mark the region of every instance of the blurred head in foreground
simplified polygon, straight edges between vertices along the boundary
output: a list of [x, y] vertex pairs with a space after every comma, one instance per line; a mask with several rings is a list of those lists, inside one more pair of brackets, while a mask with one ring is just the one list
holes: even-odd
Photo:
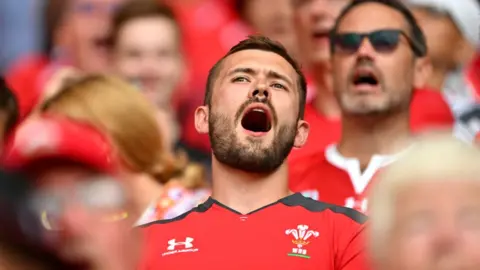
[[60, 115], [82, 122], [87, 123], [104, 132], [111, 141], [118, 154], [120, 171], [128, 178], [127, 184], [135, 205], [135, 216], [140, 216], [150, 204], [160, 196], [166, 183], [173, 179], [179, 180], [188, 188], [194, 189], [204, 185], [206, 181], [203, 170], [197, 170], [192, 175], [188, 169], [190, 165], [184, 157], [174, 155], [165, 145], [161, 131], [156, 118], [154, 106], [138, 91], [126, 82], [111, 77], [99, 75], [93, 75], [84, 77], [65, 85], [58, 94], [54, 96], [45, 103], [42, 109], [45, 113]]
[[0, 171], [0, 247], [1, 251], [0, 262], [0, 270], [50, 270], [77, 269], [75, 265], [66, 264], [47, 246], [41, 241], [42, 231], [40, 220], [37, 219], [35, 213], [24, 207], [33, 189], [31, 181], [23, 176], [19, 174]]
[[122, 183], [122, 178], [118, 171], [116, 154], [107, 137], [91, 126], [62, 117], [47, 115], [37, 115], [24, 122], [16, 132], [14, 141], [6, 148], [5, 166], [11, 169], [23, 171], [36, 180], [36, 191], [29, 199], [28, 208], [36, 214], [44, 229], [44, 240], [56, 248], [62, 258], [69, 261], [88, 265], [87, 269], [124, 269], [113, 267], [117, 264], [134, 265], [123, 254], [134, 254], [127, 249], [135, 247], [134, 241], [130, 234], [132, 221], [129, 216], [131, 205]]
[[369, 208], [371, 219], [369, 246], [376, 269], [401, 270], [451, 270], [458, 269], [467, 270], [480, 269], [480, 195], [480, 151], [447, 135], [437, 135], [421, 139], [399, 160], [381, 174], [379, 180], [372, 193], [369, 203]]

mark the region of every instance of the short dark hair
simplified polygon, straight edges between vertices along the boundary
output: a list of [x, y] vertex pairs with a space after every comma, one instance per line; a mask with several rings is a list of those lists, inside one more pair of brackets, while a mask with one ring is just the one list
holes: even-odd
[[[424, 34], [410, 10], [399, 0], [354, 0], [343, 9], [340, 14], [337, 18], [334, 26], [331, 32], [332, 35], [334, 35], [338, 32], [338, 28], [340, 24], [343, 19], [351, 10], [360, 5], [368, 3], [376, 3], [384, 5], [389, 7], [401, 13], [407, 22], [409, 26], [409, 31], [411, 36], [411, 40], [416, 44], [416, 48], [415, 55], [419, 57], [424, 57], [427, 53], [427, 47], [426, 40]], [[332, 43], [331, 44], [330, 49], [333, 54], [333, 50], [334, 52], [334, 47]]]
[[287, 51], [283, 45], [264, 36], [258, 35], [253, 35], [241, 41], [230, 49], [210, 70], [208, 75], [204, 100], [204, 105], [210, 106], [211, 102], [214, 82], [218, 74], [224, 60], [229, 56], [238, 52], [246, 50], [258, 50], [272, 52], [282, 57], [291, 65], [298, 75], [299, 101], [299, 118], [303, 119], [306, 100], [306, 93], [307, 89], [305, 77], [301, 70], [301, 67], [293, 57], [289, 55]]
[[156, 0], [144, 0], [142, 1], [128, 1], [119, 8], [116, 12], [113, 17], [112, 24], [112, 29], [109, 36], [107, 41], [109, 45], [114, 46], [117, 41], [118, 35], [123, 26], [132, 20], [142, 18], [154, 18], [156, 17], [165, 18], [172, 21], [176, 25], [179, 41], [181, 38], [181, 30], [176, 16], [173, 10], [169, 5], [163, 4]]
[[5, 128], [5, 132], [8, 133], [12, 130], [16, 123], [19, 117], [19, 112], [17, 100], [15, 96], [8, 86], [3, 77], [0, 77], [0, 111], [6, 112], [7, 116], [7, 120]]

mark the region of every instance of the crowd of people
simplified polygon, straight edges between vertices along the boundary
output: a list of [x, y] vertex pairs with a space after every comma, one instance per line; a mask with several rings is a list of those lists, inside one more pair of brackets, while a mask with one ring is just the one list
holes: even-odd
[[472, 270], [480, 269], [480, 63], [480, 1], [471, 0], [42, 0], [35, 10], [41, 21], [41, 48], [7, 58], [0, 83], [0, 220], [0, 269], [56, 269], [105, 270], [203, 269]]

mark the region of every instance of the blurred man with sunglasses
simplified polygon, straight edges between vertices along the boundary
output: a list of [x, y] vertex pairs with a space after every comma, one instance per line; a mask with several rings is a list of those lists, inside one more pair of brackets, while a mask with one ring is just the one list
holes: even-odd
[[[309, 140], [303, 148], [293, 151], [289, 157], [290, 167], [301, 166], [309, 159], [308, 155], [321, 153], [327, 145], [338, 141], [341, 131], [341, 125], [340, 121], [341, 111], [332, 91], [329, 42], [329, 32], [341, 10], [348, 4], [351, 0], [292, 0], [294, 11], [294, 19], [299, 45], [299, 51], [313, 81], [312, 89], [315, 96], [312, 102], [305, 107], [305, 118], [311, 125]], [[415, 91], [412, 99], [410, 125], [414, 131], [422, 131], [436, 125], [451, 125], [453, 121], [453, 116], [442, 95], [435, 91], [426, 91], [422, 88]]]
[[303, 159], [304, 163], [292, 168], [293, 177], [291, 185], [295, 191], [306, 191], [323, 201], [355, 208], [362, 211], [367, 211], [367, 202], [364, 197], [374, 175], [377, 171], [394, 161], [397, 155], [408, 146], [411, 134], [411, 102], [415, 95], [414, 88], [424, 86], [429, 66], [425, 57], [427, 50], [424, 36], [409, 10], [401, 2], [378, 0], [358, 0], [347, 5], [340, 14], [329, 35], [329, 49], [331, 56], [332, 86], [334, 95], [341, 109], [342, 135], [338, 144], [332, 144], [319, 154], [309, 156], [309, 160]]
[[62, 259], [80, 265], [81, 269], [98, 270], [122, 269], [129, 270], [134, 268], [140, 244], [138, 236], [131, 232], [131, 227], [134, 222], [128, 214], [132, 206], [128, 199], [117, 165], [117, 160], [108, 139], [101, 133], [89, 126], [66, 119], [53, 116], [43, 115], [30, 118], [16, 131], [14, 140], [6, 149], [3, 165], [12, 170], [20, 170], [36, 180], [37, 190], [29, 199], [26, 206], [29, 211], [35, 213], [44, 230], [43, 241], [56, 250]]

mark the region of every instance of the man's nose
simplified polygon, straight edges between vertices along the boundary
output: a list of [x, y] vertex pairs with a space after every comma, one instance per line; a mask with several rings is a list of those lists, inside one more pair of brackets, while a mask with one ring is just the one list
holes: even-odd
[[76, 235], [86, 229], [85, 225], [89, 223], [87, 222], [89, 214], [85, 208], [81, 206], [72, 204], [65, 207], [65, 208], [60, 218], [59, 223], [60, 227], [64, 230], [66, 236]]
[[436, 256], [442, 257], [455, 252], [458, 246], [459, 241], [460, 237], [459, 238], [459, 233], [453, 222], [443, 222], [443, 224], [435, 231], [435, 235], [433, 243]]
[[372, 58], [374, 58], [374, 55], [376, 51], [372, 44], [370, 42], [367, 38], [364, 38], [358, 49], [357, 54], [360, 56]]
[[250, 98], [253, 99], [257, 100], [260, 102], [264, 102], [268, 101], [271, 97], [271, 94], [268, 89], [265, 85], [258, 85], [257, 87], [250, 92]]

